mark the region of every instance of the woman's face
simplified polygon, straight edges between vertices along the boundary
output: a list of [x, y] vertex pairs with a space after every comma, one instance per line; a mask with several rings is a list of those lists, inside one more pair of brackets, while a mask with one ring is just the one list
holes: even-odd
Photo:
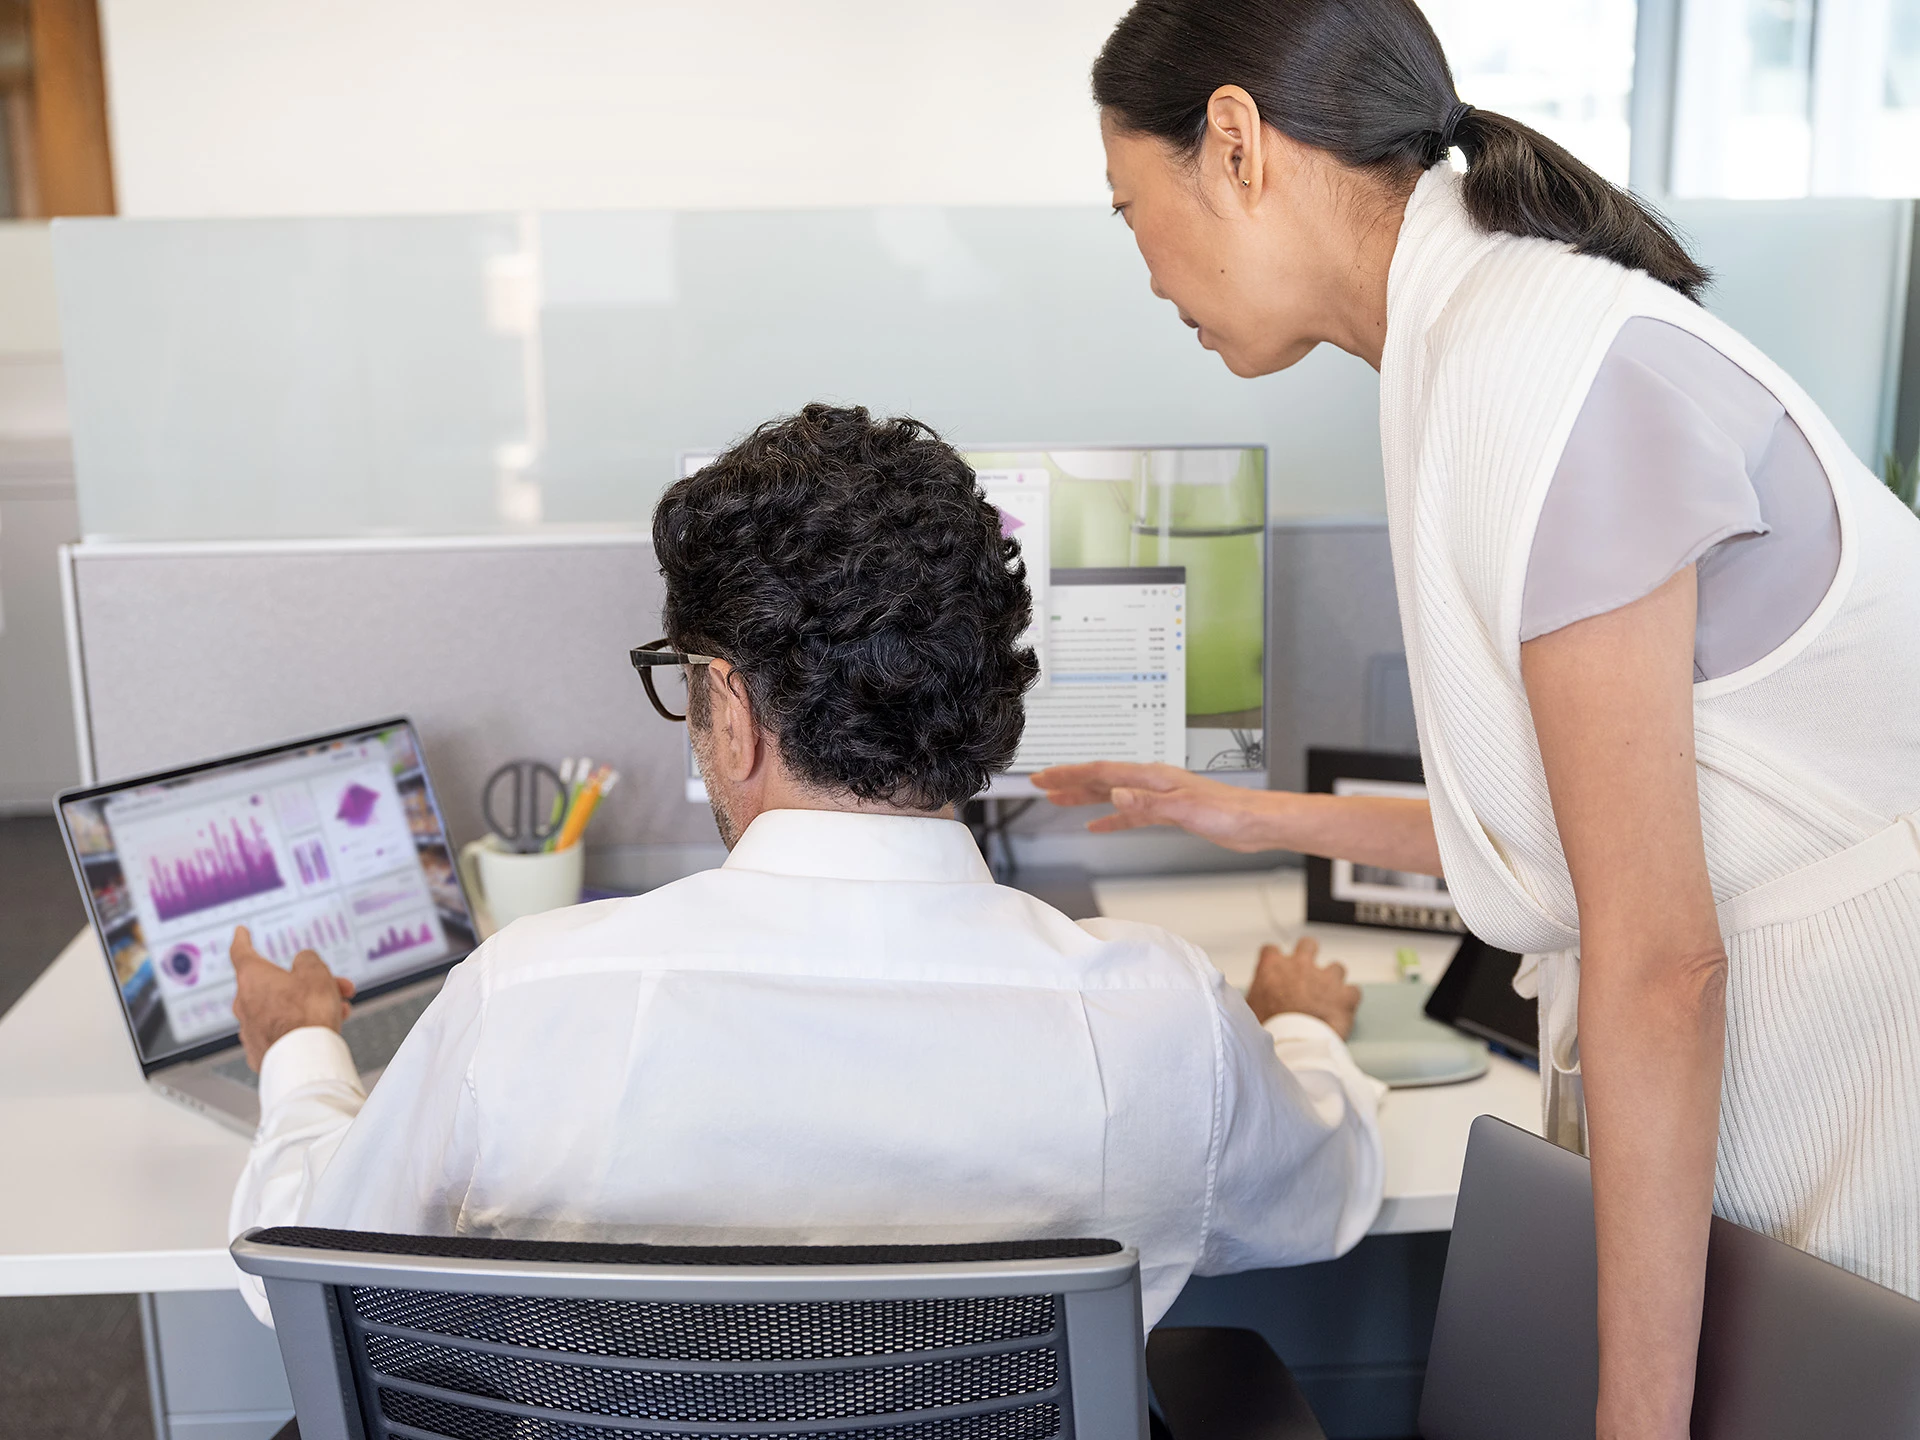
[[1218, 354], [1232, 373], [1245, 378], [1270, 373], [1294, 364], [1325, 339], [1344, 344], [1340, 268], [1353, 265], [1352, 237], [1338, 200], [1352, 185], [1334, 161], [1250, 118], [1243, 123], [1258, 134], [1248, 138], [1233, 126], [1212, 125], [1195, 159], [1178, 158], [1162, 141], [1122, 129], [1110, 114], [1101, 118], [1114, 210], [1125, 219], [1148, 266], [1153, 293], [1171, 302], [1203, 347]]

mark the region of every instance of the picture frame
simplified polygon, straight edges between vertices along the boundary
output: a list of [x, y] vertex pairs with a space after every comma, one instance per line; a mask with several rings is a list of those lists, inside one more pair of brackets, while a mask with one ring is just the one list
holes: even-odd
[[[1467, 933], [1443, 879], [1358, 865], [1349, 861], [1310, 856], [1306, 857], [1307, 919], [1311, 922], [1457, 934]], [[1312, 747], [1306, 751], [1307, 791], [1313, 793], [1425, 798], [1426, 789], [1419, 755], [1381, 751]]]

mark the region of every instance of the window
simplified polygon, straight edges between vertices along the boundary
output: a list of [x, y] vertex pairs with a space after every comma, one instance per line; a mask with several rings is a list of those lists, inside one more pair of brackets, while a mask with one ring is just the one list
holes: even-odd
[[1676, 89], [1673, 188], [1678, 195], [1741, 198], [1829, 195], [1898, 196], [1920, 193], [1920, 0], [1686, 0], [1682, 14]]
[[1636, 0], [1426, 0], [1422, 7], [1442, 42], [1454, 71], [1457, 91], [1464, 101], [1514, 118], [1545, 133], [1609, 179], [1627, 183], [1630, 141], [1629, 106], [1635, 55]]

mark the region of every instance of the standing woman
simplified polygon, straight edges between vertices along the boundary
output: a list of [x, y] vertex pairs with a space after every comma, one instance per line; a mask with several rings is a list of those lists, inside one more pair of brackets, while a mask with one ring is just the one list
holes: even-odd
[[1547, 1132], [1592, 1156], [1600, 1263], [1600, 1436], [1684, 1437], [1688, 1426], [1710, 1209], [1920, 1298], [1920, 603], [1920, 524], [1854, 457], [1821, 411], [1781, 369], [1694, 302], [1709, 277], [1651, 212], [1531, 129], [1459, 102], [1440, 44], [1411, 0], [1140, 0], [1115, 29], [1093, 70], [1114, 197], [1162, 295], [1237, 376], [1276, 372], [1330, 342], [1379, 369], [1388, 519], [1429, 802], [1245, 792], [1164, 766], [1074, 765], [1038, 777], [1057, 803], [1115, 802], [1095, 830], [1172, 822], [1238, 849], [1289, 849], [1444, 876], [1472, 930], [1529, 958], [1522, 979], [1540, 997]]

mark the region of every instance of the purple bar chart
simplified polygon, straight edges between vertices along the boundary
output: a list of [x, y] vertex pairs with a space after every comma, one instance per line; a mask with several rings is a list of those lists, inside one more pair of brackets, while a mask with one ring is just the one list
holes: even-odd
[[308, 920], [285, 922], [255, 930], [255, 943], [266, 957], [288, 965], [301, 951], [310, 949], [325, 955], [351, 943], [349, 926], [344, 916], [330, 911]]
[[376, 961], [404, 951], [431, 944], [433, 940], [432, 926], [423, 921], [416, 931], [409, 927], [389, 926], [374, 946], [367, 951], [369, 961]]
[[312, 886], [325, 883], [331, 878], [331, 872], [327, 861], [324, 843], [318, 839], [296, 843], [293, 848], [293, 855], [303, 883]]
[[148, 884], [157, 917], [166, 921], [281, 888], [283, 881], [271, 847], [258, 819], [250, 819], [251, 836], [243, 832], [239, 819], [232, 819], [224, 828], [216, 821], [197, 831], [188, 854], [148, 860]]

